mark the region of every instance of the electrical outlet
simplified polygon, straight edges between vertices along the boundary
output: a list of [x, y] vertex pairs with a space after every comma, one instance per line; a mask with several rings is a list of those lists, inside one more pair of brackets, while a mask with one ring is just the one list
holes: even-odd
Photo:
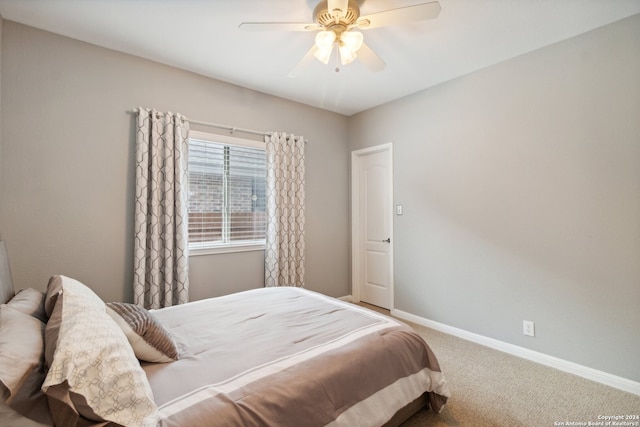
[[534, 322], [525, 320], [523, 320], [523, 333], [524, 335], [534, 337], [535, 335], [535, 329]]

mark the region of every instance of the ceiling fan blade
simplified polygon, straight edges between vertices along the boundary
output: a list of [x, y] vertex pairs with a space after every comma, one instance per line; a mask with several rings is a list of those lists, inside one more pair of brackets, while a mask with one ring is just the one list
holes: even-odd
[[314, 31], [322, 29], [322, 27], [314, 23], [303, 23], [281, 22], [244, 22], [239, 25], [239, 29], [246, 31]]
[[362, 16], [357, 20], [356, 25], [363, 29], [368, 29], [426, 20], [433, 19], [440, 15], [441, 7], [438, 1], [425, 3], [379, 12], [373, 14]]
[[370, 48], [364, 43], [357, 52], [357, 58], [368, 68], [372, 71], [376, 72], [380, 71], [386, 67], [386, 63]]
[[314, 44], [312, 47], [305, 55], [288, 74], [288, 78], [294, 78], [299, 75], [302, 71], [308, 67], [315, 58], [314, 55], [319, 48]]
[[342, 17], [346, 16], [349, 0], [328, 0], [327, 3], [329, 13], [335, 16]]

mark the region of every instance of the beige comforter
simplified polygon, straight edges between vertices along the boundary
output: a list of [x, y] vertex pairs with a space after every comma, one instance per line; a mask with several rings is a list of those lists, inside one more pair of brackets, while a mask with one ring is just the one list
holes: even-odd
[[424, 341], [409, 327], [393, 319], [348, 303], [296, 288], [266, 288], [154, 311], [159, 320], [174, 334], [182, 353], [180, 360], [166, 364], [149, 364], [144, 366], [159, 408], [162, 426], [350, 426], [380, 426], [391, 418], [395, 412], [424, 393], [430, 392], [431, 409], [439, 411], [450, 395], [435, 356]]

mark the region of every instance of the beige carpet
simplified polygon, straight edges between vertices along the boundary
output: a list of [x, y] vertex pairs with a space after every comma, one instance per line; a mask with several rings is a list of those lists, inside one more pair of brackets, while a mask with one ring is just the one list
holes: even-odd
[[[599, 416], [622, 415], [640, 415], [640, 396], [628, 393], [570, 374], [439, 332], [422, 326], [409, 323], [425, 340], [437, 356], [452, 393], [445, 409], [439, 414], [424, 409], [404, 423], [404, 427], [487, 426], [535, 426], [586, 425], [600, 421]], [[377, 310], [388, 314], [388, 310]]]

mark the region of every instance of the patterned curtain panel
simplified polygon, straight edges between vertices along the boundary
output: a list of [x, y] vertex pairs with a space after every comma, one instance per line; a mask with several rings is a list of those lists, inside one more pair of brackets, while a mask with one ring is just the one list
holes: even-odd
[[275, 133], [270, 136], [265, 136], [267, 164], [267, 207], [267, 224], [265, 258], [265, 286], [289, 286], [304, 287], [304, 254], [305, 250], [304, 233], [305, 185], [304, 138], [285, 134]]
[[159, 308], [188, 302], [188, 256], [187, 171], [189, 122], [179, 114], [165, 113], [139, 108], [138, 113], [136, 135], [136, 185], [134, 267], [134, 304], [148, 308]]

